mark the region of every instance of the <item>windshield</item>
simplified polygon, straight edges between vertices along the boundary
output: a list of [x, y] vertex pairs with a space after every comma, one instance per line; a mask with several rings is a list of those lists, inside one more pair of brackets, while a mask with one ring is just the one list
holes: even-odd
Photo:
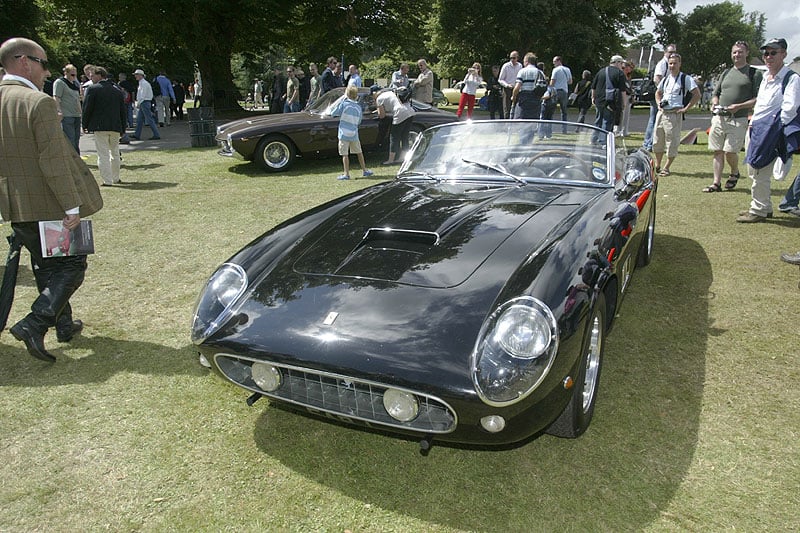
[[561, 134], [563, 123], [554, 121], [522, 120], [481, 120], [452, 123], [427, 129], [423, 132], [400, 170], [399, 178], [423, 177], [427, 179], [498, 179], [522, 183], [543, 181], [603, 185], [611, 185], [614, 174], [614, 136], [608, 132], [583, 124], [567, 123], [568, 134]]
[[[334, 88], [321, 96], [305, 109], [310, 113], [318, 115], [330, 116], [338, 104], [344, 97], [345, 88]], [[364, 114], [370, 113], [376, 109], [374, 96], [370, 93], [369, 89], [359, 87], [358, 100]]]

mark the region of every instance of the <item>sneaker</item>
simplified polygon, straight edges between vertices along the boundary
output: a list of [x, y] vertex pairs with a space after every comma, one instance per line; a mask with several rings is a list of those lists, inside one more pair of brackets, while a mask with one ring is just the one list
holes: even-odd
[[[748, 210], [743, 210], [738, 213], [739, 217], [744, 216], [750, 213], [750, 211]], [[773, 218], [773, 212], [771, 211], [769, 211], [766, 216], [766, 218]]]
[[363, 171], [363, 177], [369, 177], [374, 175], [374, 172], [368, 169]]
[[744, 214], [739, 215], [736, 219], [736, 222], [743, 223], [753, 223], [766, 221], [767, 217], [762, 216], [751, 213], [749, 211]]
[[337, 177], [337, 180], [349, 180], [351, 176], [345, 175], [344, 174]]

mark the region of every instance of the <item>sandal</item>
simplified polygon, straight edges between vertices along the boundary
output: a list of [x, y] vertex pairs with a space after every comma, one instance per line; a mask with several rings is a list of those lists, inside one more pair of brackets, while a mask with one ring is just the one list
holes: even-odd
[[670, 171], [666, 169], [662, 169], [659, 173], [658, 171], [658, 175], [663, 177], [664, 176], [668, 176], [670, 175]]
[[733, 189], [736, 185], [741, 175], [737, 172], [736, 174], [730, 174], [728, 179], [726, 180], [725, 185], [725, 189]]
[[709, 193], [717, 192], [721, 192], [722, 190], [720, 184], [716, 183], [712, 183], [711, 185], [706, 187], [702, 189], [702, 192]]

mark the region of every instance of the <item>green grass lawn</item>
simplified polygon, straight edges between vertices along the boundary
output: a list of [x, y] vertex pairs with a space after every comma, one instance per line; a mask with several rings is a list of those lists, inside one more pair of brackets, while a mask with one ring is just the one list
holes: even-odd
[[[0, 531], [582, 531], [787, 531], [800, 529], [800, 403], [797, 312], [799, 269], [779, 262], [779, 253], [800, 250], [800, 219], [781, 214], [764, 224], [735, 224], [734, 218], [749, 202], [748, 178], [731, 192], [704, 194], [699, 190], [710, 183], [711, 158], [704, 144], [682, 147], [670, 177], [662, 178], [658, 190], [657, 234], [653, 264], [637, 272], [608, 342], [595, 419], [585, 435], [574, 441], [544, 436], [512, 449], [489, 451], [437, 446], [424, 458], [414, 442], [309, 419], [270, 406], [265, 399], [247, 408], [246, 393], [200, 367], [188, 337], [195, 296], [213, 269], [260, 233], [301, 210], [392, 176], [380, 168], [381, 155], [367, 157], [379, 177], [339, 183], [340, 159], [300, 163], [288, 175], [266, 176], [252, 164], [216, 156], [214, 149], [130, 152], [124, 156], [123, 186], [103, 189], [105, 208], [93, 217], [97, 244], [84, 285], [73, 299], [76, 317], [87, 323], [83, 334], [68, 345], [59, 345], [51, 332], [45, 342], [59, 362], [49, 366], [34, 359], [5, 331], [0, 338], [0, 431]], [[35, 285], [24, 255], [10, 325], [23, 316], [35, 296]], [[774, 182], [774, 202], [789, 184]]]

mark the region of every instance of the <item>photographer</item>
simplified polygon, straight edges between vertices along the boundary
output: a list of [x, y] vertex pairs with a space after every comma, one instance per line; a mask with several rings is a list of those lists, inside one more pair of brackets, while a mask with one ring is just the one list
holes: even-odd
[[[656, 97], [659, 107], [655, 122], [653, 151], [656, 159], [656, 170], [660, 176], [668, 176], [670, 172], [670, 167], [677, 154], [680, 141], [682, 119], [684, 114], [700, 100], [700, 92], [693, 78], [680, 71], [682, 59], [680, 55], [676, 53], [670, 56], [668, 63], [669, 69], [666, 76], [662, 79], [656, 92]], [[667, 162], [661, 169], [662, 158], [667, 151]]]
[[713, 152], [713, 184], [704, 188], [702, 192], [718, 192], [722, 190], [721, 180], [726, 160], [730, 168], [730, 174], [724, 185], [725, 189], [734, 189], [740, 176], [739, 169], [739, 153], [744, 143], [748, 124], [747, 118], [749, 111], [755, 104], [763, 73], [747, 63], [749, 52], [748, 44], [743, 41], [738, 41], [732, 46], [731, 53], [733, 66], [722, 73], [711, 98], [711, 109], [713, 114], [707, 147]]

